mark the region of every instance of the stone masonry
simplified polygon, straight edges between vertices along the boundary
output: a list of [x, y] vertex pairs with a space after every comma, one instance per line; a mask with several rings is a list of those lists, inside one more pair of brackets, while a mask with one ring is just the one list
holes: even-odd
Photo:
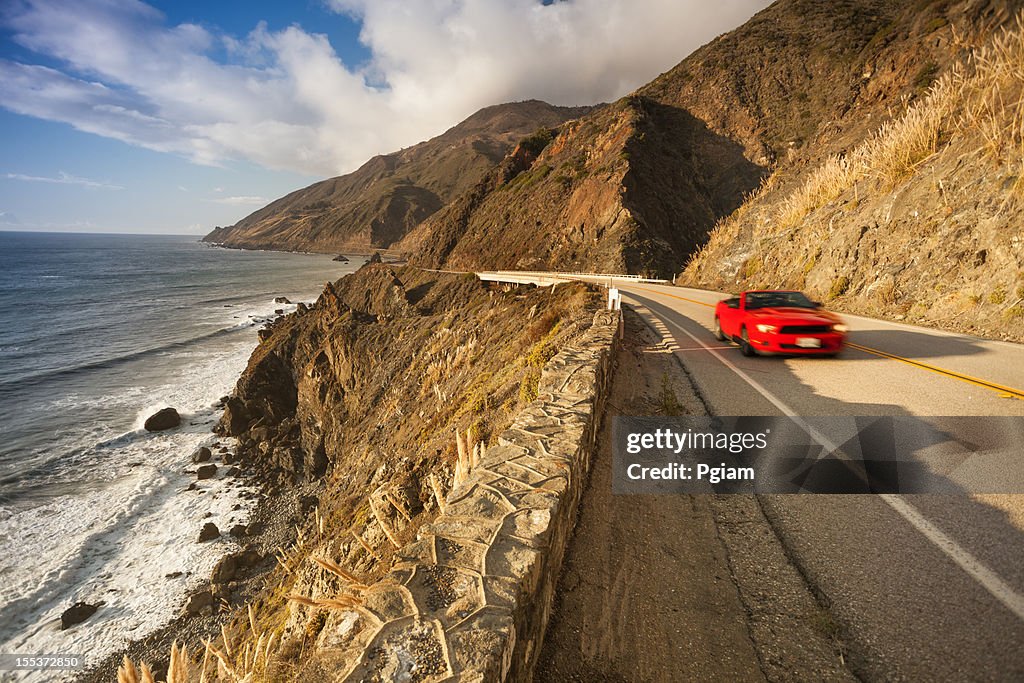
[[530, 681], [551, 608], [554, 591], [595, 446], [618, 329], [618, 312], [597, 312], [593, 325], [572, 347], [563, 349], [544, 366], [537, 399], [524, 409], [464, 481], [449, 493], [443, 514], [420, 530], [417, 540], [399, 550], [399, 560], [385, 578], [359, 593], [363, 603], [345, 610], [333, 610], [317, 641], [319, 655], [350, 681], [455, 682]]

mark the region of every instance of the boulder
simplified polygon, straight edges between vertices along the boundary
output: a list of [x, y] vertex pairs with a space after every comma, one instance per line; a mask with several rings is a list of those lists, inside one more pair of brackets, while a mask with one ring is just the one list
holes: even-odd
[[366, 263], [368, 265], [373, 264], [377, 264], [382, 263], [382, 258], [380, 252], [375, 252], [368, 260]]
[[286, 297], [281, 296], [279, 297], [275, 297], [274, 302], [274, 303], [281, 304], [291, 304], [292, 302]]
[[198, 538], [198, 542], [203, 542], [217, 538], [220, 536], [219, 530], [215, 524], [211, 522], [207, 522], [203, 526]]
[[83, 602], [77, 602], [61, 614], [61, 629], [65, 630], [86, 620], [96, 612], [99, 606]]
[[207, 462], [212, 458], [212, 453], [209, 448], [204, 446], [199, 448], [193, 453], [191, 458], [193, 463], [200, 463]]
[[335, 257], [332, 260], [336, 262], [340, 262], [345, 263], [349, 262], [349, 259], [343, 255], [340, 254]]
[[236, 436], [245, 432], [253, 420], [243, 401], [236, 397], [230, 397], [225, 403], [224, 413], [220, 423], [228, 435]]
[[198, 614], [205, 608], [213, 606], [213, 594], [208, 590], [204, 590], [193, 594], [187, 599], [184, 608], [184, 612], [188, 614]]
[[284, 313], [284, 309], [275, 309], [274, 313], [276, 314], [274, 315], [283, 315]]
[[238, 564], [236, 554], [227, 554], [215, 565], [211, 575], [211, 584], [221, 584], [229, 582], [234, 579], [238, 568]]
[[246, 536], [247, 532], [247, 528], [245, 525], [237, 524], [230, 529], [229, 534], [236, 538], [240, 538]]
[[181, 419], [177, 411], [174, 408], [168, 407], [160, 410], [148, 418], [144, 424], [144, 428], [150, 432], [161, 431], [174, 428], [180, 425]]
[[209, 464], [202, 465], [196, 470], [197, 479], [203, 480], [212, 478], [216, 473], [218, 468], [217, 465], [211, 463]]

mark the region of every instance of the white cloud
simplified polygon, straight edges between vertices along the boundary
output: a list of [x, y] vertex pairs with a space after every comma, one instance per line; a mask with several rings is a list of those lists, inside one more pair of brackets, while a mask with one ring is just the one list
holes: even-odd
[[20, 222], [16, 215], [10, 212], [2, 211], [0, 214], [0, 225], [19, 225]]
[[34, 182], [75, 185], [93, 189], [124, 190], [122, 186], [109, 183], [92, 180], [72, 175], [62, 171], [55, 177], [36, 176], [17, 173], [5, 173], [6, 179]]
[[260, 23], [245, 37], [217, 34], [194, 24], [168, 25], [161, 12], [137, 0], [29, 0], [8, 4], [1, 17], [16, 42], [62, 68], [0, 59], [0, 103], [14, 112], [68, 123], [79, 129], [151, 149], [183, 155], [200, 164], [219, 164], [229, 159], [245, 159], [266, 167], [327, 176], [350, 170], [374, 154], [391, 151], [433, 136], [485, 105], [537, 97], [556, 104], [575, 105], [615, 99], [680, 61], [689, 51], [752, 15], [766, 0], [721, 0], [712, 4], [697, 0], [575, 0], [543, 6], [538, 0], [454, 0], [410, 3], [403, 0], [327, 0], [332, 8], [362, 21], [361, 39], [372, 55], [368, 63], [354, 69], [343, 64], [326, 37], [295, 26], [274, 33]]
[[210, 200], [209, 201], [222, 204], [238, 206], [249, 205], [266, 205], [270, 200], [264, 197], [258, 196], [229, 196]]

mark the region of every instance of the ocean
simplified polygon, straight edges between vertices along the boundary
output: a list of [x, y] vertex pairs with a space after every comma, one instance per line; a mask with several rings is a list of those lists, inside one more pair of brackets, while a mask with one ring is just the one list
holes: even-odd
[[[278, 311], [291, 312], [298, 301], [313, 302], [326, 281], [340, 278], [362, 262], [335, 263], [330, 256], [232, 250], [203, 245], [194, 237], [19, 233], [0, 232], [0, 653], [86, 655], [89, 665], [163, 625], [179, 612], [185, 596], [206, 581], [218, 557], [236, 548], [226, 530], [246, 521], [254, 505], [255, 487], [243, 477], [225, 477], [225, 467], [196, 491], [185, 491], [195, 478], [190, 456], [199, 445], [229, 444], [209, 431], [221, 415], [214, 403], [231, 391], [257, 341], [257, 329]], [[146, 417], [165, 405], [176, 408], [183, 418], [180, 429], [150, 434], [141, 427]], [[62, 632], [60, 614], [77, 601], [104, 604], [87, 622]], [[222, 538], [198, 544], [199, 529], [210, 520], [222, 530]], [[287, 297], [293, 304], [274, 303], [275, 297]]]

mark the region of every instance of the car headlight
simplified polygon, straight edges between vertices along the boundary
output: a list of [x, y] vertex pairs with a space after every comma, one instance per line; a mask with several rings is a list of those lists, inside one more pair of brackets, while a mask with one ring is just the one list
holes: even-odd
[[832, 327], [833, 331], [841, 333], [846, 333], [849, 329], [847, 325], [843, 324], [834, 324]]
[[778, 331], [778, 326], [763, 324], [757, 324], [756, 327], [759, 332], [768, 334], [772, 334]]

